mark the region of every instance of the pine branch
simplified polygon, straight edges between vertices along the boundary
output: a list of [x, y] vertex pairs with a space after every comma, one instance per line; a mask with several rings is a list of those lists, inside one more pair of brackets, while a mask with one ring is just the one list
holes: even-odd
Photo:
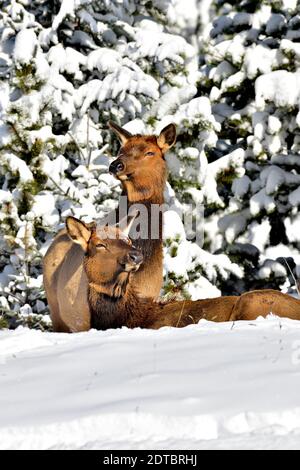
[[81, 204], [81, 201], [73, 196], [73, 198], [69, 193], [69, 187], [67, 191], [63, 191], [59, 185], [56, 182], [50, 175], [47, 175], [47, 176], [57, 189], [58, 190], [58, 194], [65, 197], [70, 200], [78, 204]]
[[69, 130], [67, 133], [70, 137], [71, 137], [79, 152], [81, 156], [83, 161], [85, 160], [85, 156], [83, 152], [75, 138]]
[[87, 131], [86, 142], [87, 160], [87, 169], [89, 169], [90, 165], [91, 155], [91, 151], [89, 139], [90, 123], [90, 115], [88, 110], [87, 115]]

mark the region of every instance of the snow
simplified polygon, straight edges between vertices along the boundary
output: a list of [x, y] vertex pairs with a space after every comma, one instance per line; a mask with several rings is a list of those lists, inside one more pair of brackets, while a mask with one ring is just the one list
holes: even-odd
[[277, 56], [278, 54], [276, 49], [270, 49], [266, 47], [260, 45], [256, 45], [248, 49], [245, 55], [244, 63], [247, 77], [251, 78], [255, 78], [258, 74], [266, 74], [272, 71], [272, 70], [277, 64]]
[[300, 204], [300, 189], [299, 186], [296, 190], [290, 193], [288, 198], [289, 202], [292, 206], [299, 206]]
[[195, 30], [197, 26], [198, 17], [194, 14], [199, 9], [200, 16], [203, 24], [206, 24], [209, 20], [209, 14], [208, 10], [212, 0], [202, 0], [200, 3], [196, 0], [185, 0], [184, 2], [181, 0], [174, 0], [171, 2], [167, 2], [169, 8], [168, 12], [168, 16], [173, 23], [179, 23], [180, 27], [183, 28], [186, 26], [188, 30]]
[[158, 32], [160, 31], [153, 31], [154, 28], [148, 29], [145, 21], [143, 21], [141, 30], [136, 35], [136, 46], [137, 50], [132, 50], [129, 43], [130, 56], [133, 60], [137, 60], [142, 57], [158, 57], [158, 59], [162, 61], [168, 58], [179, 64], [183, 64], [183, 56], [192, 57], [194, 53], [193, 47], [186, 43], [185, 39], [178, 36], [174, 38], [174, 35]]
[[256, 101], [258, 108], [262, 108], [266, 101], [272, 101], [276, 106], [281, 107], [287, 106], [288, 107], [294, 107], [299, 104], [300, 94], [299, 90], [300, 78], [300, 72], [289, 72], [285, 70], [277, 70], [258, 77], [255, 83]]
[[65, 50], [62, 45], [58, 44], [50, 49], [48, 56], [48, 60], [50, 64], [54, 64], [52, 70], [56, 70], [56, 72], [66, 72], [69, 74], [74, 75], [74, 79], [78, 79], [83, 78], [79, 67], [86, 64], [86, 57], [82, 54], [72, 48], [67, 47]]
[[240, 178], [236, 178], [233, 183], [232, 186], [232, 190], [236, 198], [241, 198], [245, 196], [249, 190], [251, 182], [250, 178], [246, 175], [245, 175]]
[[221, 89], [222, 92], [231, 91], [234, 89], [238, 89], [238, 88], [246, 78], [245, 72], [241, 71], [238, 72], [232, 75], [225, 80], [224, 80], [222, 84]]
[[8, 191], [0, 190], [0, 203], [3, 204], [7, 203], [12, 201], [12, 194]]
[[57, 29], [66, 16], [74, 14], [74, 9], [76, 5], [81, 3], [81, 0], [62, 0], [60, 9], [53, 22], [52, 27], [53, 30], [57, 30]]
[[234, 241], [239, 234], [245, 230], [247, 223], [246, 218], [244, 214], [240, 213], [241, 214], [235, 214], [225, 215], [219, 222], [219, 227], [221, 231], [225, 234], [226, 239], [230, 244]]
[[275, 116], [268, 116], [268, 132], [272, 134], [274, 134], [278, 133], [281, 128], [282, 125], [279, 119]]
[[58, 225], [59, 221], [59, 215], [57, 210], [55, 206], [55, 200], [54, 196], [48, 193], [49, 194], [42, 194], [36, 195], [34, 203], [31, 210], [33, 212], [34, 216], [41, 219], [44, 226], [53, 228], [54, 226]]
[[32, 60], [34, 56], [34, 52], [37, 46], [37, 39], [35, 33], [32, 29], [22, 29], [16, 36], [14, 52], [14, 60], [18, 63], [23, 64], [29, 64]]
[[207, 160], [205, 155], [201, 154], [201, 169], [204, 176], [204, 186], [203, 191], [208, 203], [216, 203], [221, 207], [225, 206], [223, 202], [220, 198], [217, 191], [217, 183], [216, 179], [218, 175], [222, 174], [222, 172], [229, 168], [234, 169], [238, 176], [243, 176], [244, 169], [242, 167], [244, 160], [245, 153], [243, 149], [237, 149], [232, 152], [220, 158], [214, 162], [207, 164]]
[[219, 61], [221, 57], [227, 60], [236, 66], [240, 65], [245, 53], [245, 49], [243, 45], [243, 40], [239, 36], [235, 36], [232, 41], [228, 40], [215, 45], [215, 47], [210, 51], [214, 57]]
[[228, 61], [224, 60], [216, 67], [211, 69], [209, 76], [212, 80], [213, 78], [214, 82], [219, 82], [223, 79], [228, 77], [233, 74], [236, 70]]
[[42, 164], [42, 168], [45, 173], [46, 174], [50, 176], [52, 180], [54, 180], [57, 184], [60, 182], [61, 178], [65, 171], [69, 166], [69, 163], [67, 159], [62, 155], [58, 155], [55, 159], [56, 160], [50, 160], [48, 156], [44, 156], [44, 158]]
[[90, 70], [96, 69], [102, 72], [112, 72], [116, 69], [120, 68], [121, 59], [121, 55], [116, 51], [110, 50], [107, 48], [99, 48], [91, 52], [87, 58], [87, 65]]
[[244, 160], [245, 153], [243, 149], [239, 148], [210, 164], [209, 167], [210, 170], [214, 176], [218, 175], [220, 172], [224, 171], [227, 167], [236, 168], [239, 172], [243, 171], [239, 168], [241, 167]]
[[240, 25], [250, 25], [251, 23], [251, 15], [247, 13], [242, 12], [238, 12], [240, 13], [235, 14], [233, 18], [233, 25], [237, 26]]
[[[89, 108], [92, 102], [97, 101], [100, 103], [108, 99], [116, 99], [121, 102], [125, 100], [127, 92], [131, 94], [141, 94], [154, 99], [158, 99], [158, 84], [154, 78], [146, 74], [140, 69], [133, 70], [125, 65], [123, 67], [115, 70], [106, 76], [103, 81], [98, 79], [91, 80], [87, 83], [82, 85], [76, 92], [75, 101], [76, 105], [81, 108], [81, 113], [84, 114]], [[129, 66], [133, 66], [130, 62]]]
[[[200, 117], [204, 120], [208, 122], [210, 126], [214, 129], [219, 129], [219, 125], [216, 122], [211, 112], [211, 107], [209, 99], [206, 97], [198, 97], [191, 100], [187, 103], [182, 104], [177, 111], [172, 117], [173, 122], [179, 125], [186, 120], [188, 120], [192, 122], [196, 122]], [[166, 116], [162, 122], [170, 122], [170, 116]]]
[[289, 184], [300, 184], [300, 179], [299, 175], [294, 175], [293, 173], [287, 172], [283, 170], [275, 165], [266, 169], [261, 172], [260, 178], [264, 187], [266, 188], [266, 193], [271, 194], [277, 192], [284, 183]]
[[265, 209], [268, 213], [272, 212], [276, 208], [276, 204], [273, 197], [269, 196], [266, 191], [266, 188], [263, 188], [251, 198], [250, 203], [250, 211], [253, 216], [255, 216], [259, 214], [262, 209]]
[[22, 182], [24, 183], [29, 182], [33, 180], [33, 175], [31, 171], [28, 167], [25, 162], [18, 157], [12, 153], [7, 152], [4, 158], [4, 162], [6, 159], [6, 163], [13, 174], [17, 174]]
[[269, 220], [264, 220], [263, 222], [259, 223], [255, 221], [250, 224], [249, 229], [249, 233], [247, 237], [240, 237], [239, 242], [249, 242], [255, 246], [263, 253], [268, 242], [271, 229], [271, 226]]
[[160, 120], [166, 116], [171, 115], [173, 111], [178, 109], [180, 105], [189, 101], [195, 96], [197, 90], [195, 86], [191, 85], [185, 87], [181, 89], [175, 88], [171, 88], [170, 91], [166, 92], [156, 104], [155, 102], [149, 113], [150, 115], [156, 114]]
[[169, 239], [171, 240], [178, 237], [179, 239], [183, 240], [187, 239], [186, 238], [184, 227], [182, 223], [182, 220], [179, 214], [174, 210], [168, 210], [164, 212], [163, 227], [163, 236], [164, 240], [168, 240]]
[[0, 392], [2, 405], [0, 423], [0, 449], [136, 449], [183, 448], [202, 449], [252, 448], [261, 449], [300, 448], [299, 369], [300, 365], [299, 322], [270, 316], [267, 320], [258, 319], [254, 322], [243, 322], [216, 324], [204, 321], [183, 329], [164, 328], [158, 331], [134, 329], [98, 331], [70, 335], [47, 333], [20, 328], [13, 332], [0, 331]]
[[[292, 242], [298, 242], [299, 244], [300, 238], [300, 221], [299, 217], [297, 217], [293, 220], [292, 221], [290, 217], [285, 219], [285, 223], [286, 231], [287, 235], [291, 241]], [[300, 202], [300, 191], [298, 194], [298, 205]]]
[[277, 31], [283, 29], [286, 23], [286, 20], [284, 16], [280, 14], [272, 14], [270, 18], [266, 24], [266, 33], [269, 35], [279, 32]]
[[197, 300], [199, 297], [199, 293], [201, 293], [207, 298], [215, 298], [220, 296], [221, 295], [221, 291], [214, 285], [205, 278], [206, 277], [201, 276], [193, 282], [187, 283], [186, 288], [187, 288], [189, 293], [192, 300]]
[[278, 276], [286, 277], [287, 273], [285, 268], [281, 263], [267, 259], [264, 264], [264, 266], [260, 269], [258, 273], [258, 277], [262, 279], [270, 278], [272, 274], [274, 274]]
[[285, 53], [290, 53], [295, 54], [296, 58], [300, 59], [300, 44], [298, 43], [294, 43], [290, 40], [286, 39], [283, 39], [280, 45], [281, 50]]
[[1, 291], [6, 287], [7, 287], [11, 278], [11, 276], [15, 274], [15, 271], [12, 265], [7, 265], [0, 274], [0, 287]]
[[282, 2], [283, 8], [288, 10], [289, 11], [294, 12], [297, 8], [297, 0], [282, 0]]

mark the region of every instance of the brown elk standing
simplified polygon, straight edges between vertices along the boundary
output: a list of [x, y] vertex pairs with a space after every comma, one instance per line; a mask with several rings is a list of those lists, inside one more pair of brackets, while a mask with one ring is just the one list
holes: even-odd
[[[157, 299], [162, 285], [162, 214], [159, 213], [158, 238], [151, 238], [151, 208], [154, 204], [161, 205], [165, 201], [163, 196], [167, 175], [167, 170], [164, 156], [168, 149], [175, 144], [176, 132], [175, 126], [171, 124], [164, 128], [158, 137], [153, 135], [147, 136], [133, 135], [110, 121], [110, 128], [116, 133], [122, 144], [118, 157], [110, 166], [109, 170], [120, 180], [123, 188], [123, 194], [128, 198], [128, 211], [133, 204], [142, 204], [147, 212], [148, 236], [136, 241], [136, 245], [142, 252], [144, 259], [143, 267], [131, 278], [137, 295]], [[84, 331], [90, 329], [90, 312], [84, 297], [87, 283], [85, 272], [82, 268], [84, 253], [79, 244], [73, 242], [64, 228], [55, 238], [48, 250], [44, 259], [43, 267], [44, 285], [54, 328], [55, 331]], [[119, 219], [119, 212], [117, 208], [115, 220]], [[68, 270], [62, 269], [67, 263]], [[92, 228], [93, 224], [87, 227]], [[63, 291], [60, 286], [64, 286]], [[68, 305], [64, 306], [65, 301]]]
[[[127, 196], [129, 211], [132, 206], [141, 206], [146, 210], [146, 215], [143, 221], [146, 231], [143, 236], [135, 240], [136, 247], [141, 250], [144, 260], [143, 265], [135, 275], [132, 281], [139, 296], [143, 297], [158, 298], [162, 286], [163, 274], [162, 212], [158, 213], [156, 217], [151, 212], [155, 204], [157, 208], [162, 206], [164, 202], [164, 193], [167, 177], [167, 168], [164, 156], [169, 149], [176, 143], [176, 129], [174, 124], [170, 124], [163, 129], [158, 137], [151, 135], [146, 136], [136, 135], [132, 136], [129, 132], [110, 122], [110, 127], [118, 136], [122, 145], [118, 157], [110, 166], [109, 170], [121, 181], [123, 192], [122, 194]], [[158, 227], [156, 236], [152, 236], [152, 229], [155, 221]]]

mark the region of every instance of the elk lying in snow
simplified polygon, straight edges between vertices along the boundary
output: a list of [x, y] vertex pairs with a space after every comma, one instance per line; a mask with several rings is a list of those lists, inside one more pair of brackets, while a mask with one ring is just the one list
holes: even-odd
[[245, 320], [253, 320], [260, 316], [266, 317], [270, 313], [280, 317], [284, 317], [296, 320], [300, 320], [300, 300], [290, 296], [274, 290], [262, 290], [258, 291], [254, 291], [243, 294], [239, 297], [229, 318], [230, 321]]
[[69, 277], [71, 259], [66, 258], [62, 266], [58, 277], [57, 292], [60, 309], [60, 316], [69, 318], [73, 313], [75, 321], [79, 316], [82, 309], [90, 312], [91, 320], [91, 327], [99, 329], [115, 328], [125, 326], [132, 327], [157, 328], [167, 325], [174, 326], [182, 326], [199, 321], [200, 318], [223, 321], [229, 318], [237, 297], [230, 297], [206, 300], [195, 302], [189, 301], [165, 303], [158, 303], [148, 298], [141, 298], [137, 295], [134, 285], [134, 273], [142, 266], [143, 260], [142, 252], [136, 248], [128, 237], [129, 230], [134, 220], [134, 215], [128, 219], [128, 224], [123, 231], [119, 227], [107, 226], [91, 227], [72, 217], [67, 217], [66, 224], [69, 237], [82, 248], [82, 258], [76, 262], [81, 263], [81, 279], [86, 279], [78, 293], [72, 291], [72, 281]]
[[[109, 170], [121, 181], [123, 189], [123, 195], [127, 196], [128, 212], [133, 204], [143, 205], [146, 211], [147, 223], [147, 233], [145, 237], [136, 241], [136, 245], [142, 252], [144, 259], [143, 265], [131, 280], [137, 294], [142, 297], [158, 298], [162, 284], [162, 212], [158, 216], [158, 233], [156, 238], [151, 237], [151, 209], [154, 204], [161, 205], [165, 201], [163, 196], [167, 175], [167, 170], [164, 156], [168, 149], [176, 142], [176, 131], [175, 126], [171, 124], [164, 128], [158, 137], [153, 135], [147, 136], [133, 135], [110, 121], [110, 128], [116, 133], [122, 144], [118, 157], [110, 166]], [[82, 306], [81, 316], [76, 317], [70, 311], [70, 319], [64, 311], [63, 318], [60, 316], [62, 312], [59, 301], [59, 289], [58, 282], [66, 282], [70, 293], [76, 293], [78, 305], [81, 305], [80, 292], [86, 281], [85, 276], [81, 268], [83, 255], [82, 249], [78, 244], [74, 244], [65, 229], [58, 233], [48, 250], [43, 263], [44, 284], [47, 298], [55, 331], [84, 331], [90, 328], [90, 317], [88, 309]], [[67, 259], [69, 264], [67, 279], [62, 277], [62, 266]], [[119, 220], [119, 208], [111, 219]]]
[[66, 223], [69, 236], [82, 247], [81, 269], [85, 274], [86, 281], [77, 296], [71, 292], [68, 283], [69, 260], [66, 259], [59, 276], [58, 288], [59, 302], [62, 310], [61, 317], [65, 314], [69, 317], [72, 312], [79, 316], [82, 308], [89, 312], [91, 319], [91, 327], [98, 329], [116, 328], [124, 326], [157, 329], [164, 326], [183, 327], [189, 324], [197, 323], [201, 319], [219, 322], [232, 320], [254, 319], [261, 315], [265, 316], [271, 313], [296, 319], [300, 319], [300, 301], [276, 291], [258, 291], [245, 294], [239, 297], [224, 297], [194, 301], [173, 301], [165, 303], [158, 303], [148, 298], [143, 299], [137, 296], [133, 283], [134, 273], [142, 265], [143, 259], [142, 253], [134, 247], [128, 235], [133, 218], [132, 217], [124, 232], [117, 227], [90, 227], [75, 218], [69, 217]]

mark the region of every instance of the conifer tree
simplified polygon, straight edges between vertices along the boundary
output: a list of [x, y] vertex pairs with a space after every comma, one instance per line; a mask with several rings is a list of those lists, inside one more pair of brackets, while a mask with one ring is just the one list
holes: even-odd
[[[111, 156], [116, 154], [118, 144], [108, 131], [107, 123], [110, 118], [122, 125], [126, 124], [132, 132], [156, 133], [167, 123], [173, 121], [178, 125], [179, 141], [175, 154], [169, 156], [175, 169], [178, 161], [183, 167], [183, 178], [174, 170], [171, 180], [176, 191], [198, 184], [194, 172], [190, 179], [188, 166], [195, 163], [206, 142], [210, 144], [215, 142], [217, 125], [211, 113], [209, 99], [197, 97], [198, 60], [195, 48], [174, 30], [180, 29], [171, 18], [173, 5], [164, 1], [143, 2], [110, 0], [12, 1], [1, 1], [0, 31], [1, 63], [0, 99], [1, 107], [0, 157], [1, 185], [1, 272], [1, 307], [11, 325], [23, 317], [30, 324], [41, 324], [40, 317], [35, 315], [47, 311], [42, 284], [41, 260], [50, 242], [68, 214], [88, 220], [101, 217], [116, 205], [120, 189], [116, 180], [107, 172]], [[171, 238], [178, 236], [176, 228]]]
[[[209, 161], [212, 165], [224, 167], [219, 176], [217, 190], [221, 200], [217, 206], [207, 210], [210, 220], [205, 227], [215, 229], [215, 237], [207, 236], [210, 249], [224, 252], [245, 269], [244, 279], [238, 283], [235, 278], [223, 286], [223, 292], [232, 293], [234, 289], [239, 293], [251, 288], [264, 287], [279, 287], [286, 279], [286, 266], [280, 256], [293, 257], [297, 264], [299, 245], [298, 225], [299, 188], [299, 139], [298, 135], [299, 117], [299, 14], [299, 1], [287, 1], [249, 2], [215, 2], [217, 16], [211, 28], [207, 29], [202, 45], [204, 63], [201, 69], [200, 92], [209, 96], [215, 120], [221, 125], [217, 144], [210, 153]], [[225, 164], [229, 153], [235, 155], [230, 166]]]

